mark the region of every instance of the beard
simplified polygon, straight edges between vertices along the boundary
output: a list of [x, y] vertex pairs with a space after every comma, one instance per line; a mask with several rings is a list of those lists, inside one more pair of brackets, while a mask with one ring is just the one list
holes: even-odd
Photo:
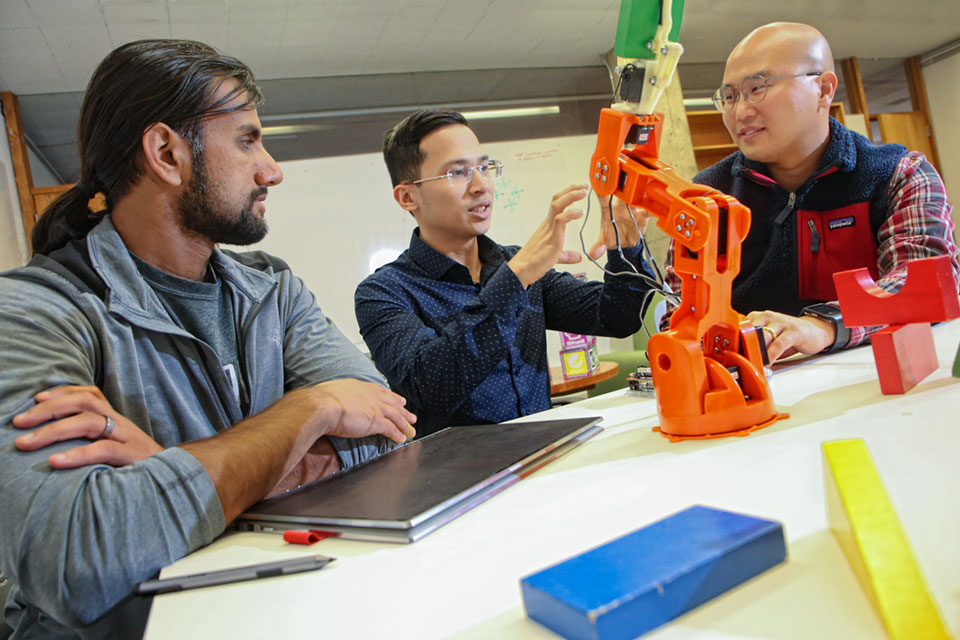
[[201, 152], [193, 158], [191, 178], [186, 190], [177, 198], [176, 211], [180, 228], [186, 232], [202, 236], [212, 242], [236, 245], [247, 245], [256, 243], [264, 238], [268, 230], [267, 222], [253, 213], [253, 205], [259, 197], [267, 193], [267, 187], [259, 187], [253, 190], [239, 206], [216, 193], [211, 183]]

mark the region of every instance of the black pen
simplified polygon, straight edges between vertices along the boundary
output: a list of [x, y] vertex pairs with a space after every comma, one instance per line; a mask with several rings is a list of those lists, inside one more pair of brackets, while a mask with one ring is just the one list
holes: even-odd
[[334, 557], [319, 555], [311, 555], [291, 559], [243, 566], [229, 569], [206, 572], [162, 579], [153, 579], [142, 582], [136, 587], [135, 594], [143, 596], [150, 596], [164, 593], [251, 580], [261, 578], [292, 574], [317, 570], [334, 561]]

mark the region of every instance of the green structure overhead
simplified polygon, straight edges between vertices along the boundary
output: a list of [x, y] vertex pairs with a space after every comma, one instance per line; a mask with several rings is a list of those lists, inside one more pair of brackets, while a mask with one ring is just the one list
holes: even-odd
[[[653, 41], [660, 22], [662, 4], [661, 0], [621, 0], [621, 4], [614, 51], [616, 56], [626, 58], [633, 58], [654, 59], [656, 54], [648, 48], [646, 44]], [[671, 10], [673, 21], [668, 40], [678, 42], [682, 19], [684, 0], [673, 0]]]

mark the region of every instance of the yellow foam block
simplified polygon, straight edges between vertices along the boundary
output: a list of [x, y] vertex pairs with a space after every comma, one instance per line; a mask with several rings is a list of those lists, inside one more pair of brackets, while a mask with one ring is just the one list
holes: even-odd
[[822, 443], [825, 466], [828, 513], [832, 531], [873, 604], [891, 638], [949, 638], [938, 609], [931, 596], [911, 548], [863, 440], [852, 439]]

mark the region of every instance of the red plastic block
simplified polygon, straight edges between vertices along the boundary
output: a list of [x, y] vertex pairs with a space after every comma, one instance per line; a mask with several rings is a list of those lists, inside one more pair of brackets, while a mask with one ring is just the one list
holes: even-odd
[[892, 325], [872, 334], [871, 341], [882, 393], [888, 395], [904, 393], [913, 387], [936, 369], [938, 364], [932, 333], [931, 326], [925, 323], [902, 325]]
[[833, 275], [835, 286], [843, 317], [844, 326], [904, 325], [914, 323], [924, 323], [939, 322], [960, 316], [960, 302], [948, 255], [911, 261], [907, 263], [907, 279], [898, 293], [890, 293], [878, 287], [866, 268], [839, 272]]

